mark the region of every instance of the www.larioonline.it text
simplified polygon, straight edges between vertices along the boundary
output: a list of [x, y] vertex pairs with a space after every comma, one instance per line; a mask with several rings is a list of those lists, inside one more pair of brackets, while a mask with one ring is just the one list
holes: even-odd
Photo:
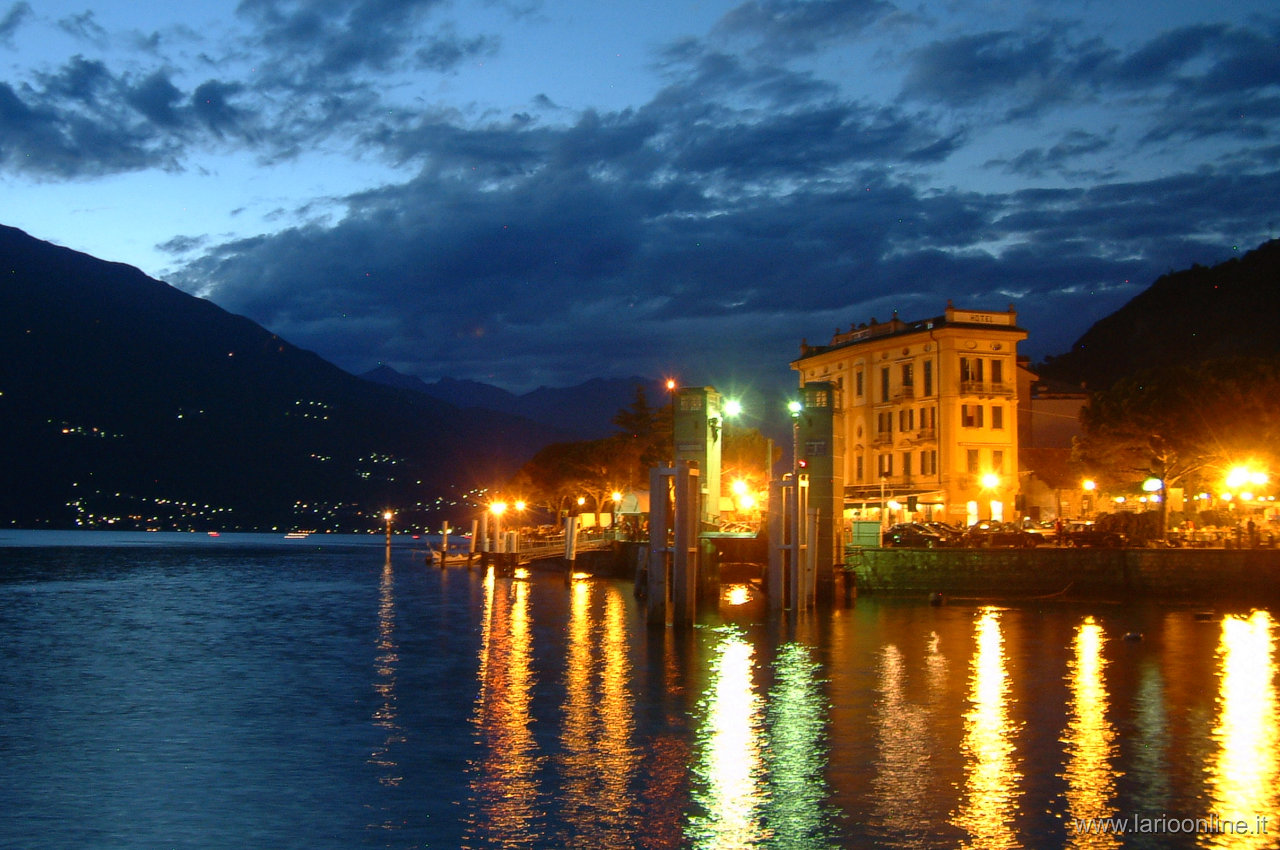
[[1216, 814], [1197, 818], [1182, 818], [1164, 815], [1151, 817], [1143, 816], [1080, 818], [1073, 819], [1072, 825], [1075, 834], [1219, 834], [1262, 835], [1268, 833], [1268, 816], [1258, 816], [1247, 818], [1224, 818]]

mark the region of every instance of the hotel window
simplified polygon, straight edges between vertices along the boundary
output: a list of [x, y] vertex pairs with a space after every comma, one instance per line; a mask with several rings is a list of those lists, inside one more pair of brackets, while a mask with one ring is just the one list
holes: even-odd
[[969, 449], [967, 452], [967, 470], [969, 474], [977, 475], [980, 471], [980, 451], [977, 449]]
[[920, 426], [922, 430], [933, 431], [936, 427], [936, 407], [927, 407], [920, 410]]
[[992, 450], [992, 471], [998, 473], [1004, 473], [1003, 454], [1004, 454], [1002, 450]]
[[931, 396], [933, 393], [933, 360], [926, 360], [923, 364], [923, 396]]
[[861, 483], [864, 479], [864, 458], [860, 455], [855, 458], [855, 480]]
[[902, 476], [911, 476], [911, 452], [903, 452], [902, 457]]
[[907, 408], [899, 411], [899, 432], [907, 432], [915, 429], [915, 413], [914, 409]]
[[857, 369], [855, 372], [855, 393], [857, 398], [861, 399], [864, 395], [864, 378], [862, 369]]
[[887, 367], [882, 367], [880, 376], [881, 380], [881, 401], [886, 402], [890, 401], [890, 369]]
[[994, 429], [1004, 429], [1003, 418], [1003, 406], [999, 405], [993, 405], [991, 409], [991, 427]]
[[998, 385], [1003, 383], [1002, 374], [1002, 361], [998, 359], [993, 359], [990, 364], [991, 382], [994, 384]]
[[903, 363], [901, 369], [902, 387], [909, 388], [914, 386], [914, 371], [913, 364], [909, 363]]
[[983, 382], [983, 360], [980, 358], [960, 357], [960, 378], [962, 382]]
[[978, 428], [983, 427], [983, 406], [964, 404], [961, 409], [963, 427]]
[[879, 475], [882, 477], [888, 477], [893, 475], [893, 455], [890, 453], [883, 453], [879, 455]]
[[877, 426], [878, 435], [883, 438], [892, 438], [893, 413], [889, 411], [882, 411], [877, 416]]
[[937, 454], [936, 450], [922, 450], [920, 453], [920, 475], [937, 475]]

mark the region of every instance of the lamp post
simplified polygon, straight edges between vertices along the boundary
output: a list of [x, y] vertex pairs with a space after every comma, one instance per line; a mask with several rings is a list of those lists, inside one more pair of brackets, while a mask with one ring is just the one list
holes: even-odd
[[798, 473], [800, 467], [799, 444], [800, 424], [799, 419], [800, 415], [803, 410], [803, 403], [797, 400], [793, 400], [788, 403], [788, 410], [793, 420], [793, 475]]
[[666, 387], [669, 398], [670, 423], [672, 431], [672, 466], [674, 467], [678, 458], [678, 454], [676, 438], [676, 394], [677, 382], [672, 378], [666, 379]]

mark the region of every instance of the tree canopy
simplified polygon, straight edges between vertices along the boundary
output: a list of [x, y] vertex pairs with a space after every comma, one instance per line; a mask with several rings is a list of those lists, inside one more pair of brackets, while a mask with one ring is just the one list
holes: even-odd
[[1216, 490], [1230, 469], [1246, 463], [1276, 474], [1276, 442], [1280, 434], [1280, 360], [1253, 357], [1210, 361], [1191, 366], [1176, 366], [1121, 380], [1106, 390], [1094, 393], [1081, 416], [1084, 432], [1074, 447], [1074, 460], [1108, 489], [1122, 490], [1154, 477], [1168, 487]]

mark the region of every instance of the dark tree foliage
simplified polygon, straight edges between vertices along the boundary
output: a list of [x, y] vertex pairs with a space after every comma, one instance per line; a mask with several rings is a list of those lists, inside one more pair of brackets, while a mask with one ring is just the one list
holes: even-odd
[[1108, 489], [1121, 490], [1134, 487], [1147, 478], [1159, 478], [1167, 487], [1217, 488], [1229, 468], [1246, 462], [1275, 471], [1275, 445], [1280, 433], [1280, 360], [1242, 357], [1168, 368], [1119, 381], [1110, 388], [1093, 394], [1081, 417], [1084, 433], [1075, 443], [1074, 460]]

